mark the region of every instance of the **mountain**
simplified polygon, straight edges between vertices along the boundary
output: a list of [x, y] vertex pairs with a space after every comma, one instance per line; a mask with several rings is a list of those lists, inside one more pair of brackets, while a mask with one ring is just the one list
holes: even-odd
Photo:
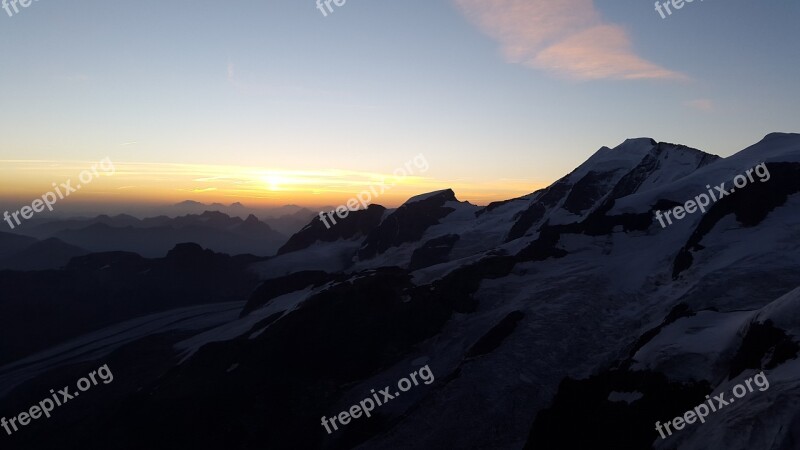
[[186, 200], [173, 205], [176, 207], [205, 207], [210, 206], [203, 203], [191, 200]]
[[[311, 217], [318, 213], [297, 205], [269, 206], [250, 207], [238, 202], [227, 205], [220, 203], [213, 203], [209, 204], [191, 200], [186, 200], [159, 210], [160, 213], [169, 216], [192, 214], [201, 214], [206, 211], [217, 211], [231, 216], [244, 218], [249, 215], [256, 215], [276, 229], [287, 234], [292, 234], [301, 228]], [[303, 217], [301, 225], [295, 227], [291, 217]]]
[[66, 230], [84, 228], [91, 225], [98, 224], [102, 224], [114, 227], [140, 226], [141, 222], [138, 218], [124, 214], [113, 216], [101, 215], [91, 218], [77, 218], [31, 221], [30, 224], [26, 221], [22, 226], [17, 228], [17, 231], [26, 235], [34, 237], [41, 240], [53, 237], [61, 231]]
[[191, 214], [174, 218], [163, 216], [148, 218], [141, 220], [131, 216], [121, 215], [112, 217], [100, 216], [90, 219], [73, 219], [43, 223], [21, 231], [26, 234], [41, 239], [54, 237], [68, 244], [82, 248], [92, 252], [125, 251], [137, 253], [147, 257], [161, 257], [177, 244], [184, 242], [194, 242], [202, 246], [222, 253], [235, 254], [250, 253], [261, 256], [268, 256], [274, 254], [280, 245], [285, 242], [286, 237], [252, 215], [245, 220], [214, 211], [206, 211], [201, 214]]
[[[0, 271], [0, 290], [3, 294], [0, 304], [0, 365], [81, 335], [121, 321], [172, 309], [213, 303], [240, 302], [237, 311], [256, 286], [257, 279], [245, 269], [258, 258], [250, 256], [233, 257], [213, 252], [194, 244], [179, 244], [161, 258], [148, 259], [133, 253], [120, 252], [98, 253], [75, 257], [61, 269], [32, 272]], [[54, 245], [44, 241], [41, 245]]]
[[[121, 323], [31, 357], [24, 363], [0, 368], [0, 396], [10, 412], [29, 408], [32, 396], [105, 363], [122, 382], [106, 386], [103, 394], [80, 399], [86, 414], [32, 425], [13, 442], [34, 449], [70, 444], [77, 447], [130, 449], [149, 448], [325, 448], [329, 449], [466, 448], [795, 449], [800, 383], [800, 134], [774, 133], [731, 157], [721, 158], [687, 147], [638, 137], [613, 148], [603, 147], [579, 167], [545, 189], [482, 208], [459, 200], [451, 189], [416, 196], [392, 211], [378, 205], [350, 214], [328, 228], [316, 216], [269, 260], [252, 261], [249, 267], [262, 279], [236, 311], [201, 309], [192, 320], [182, 308]], [[656, 427], [721, 395], [729, 404], [662, 437]], [[429, 368], [435, 380], [405, 389], [397, 382]], [[351, 408], [381, 393], [383, 400], [366, 418]], [[328, 434], [319, 417], [339, 418], [339, 428]], [[702, 195], [714, 197], [700, 211]]]
[[318, 215], [319, 213], [306, 208], [302, 208], [292, 213], [278, 216], [270, 216], [262, 219], [267, 223], [275, 230], [288, 236], [292, 236], [303, 228], [310, 220]]
[[[22, 271], [56, 269], [65, 265], [74, 257], [85, 255], [89, 252], [81, 248], [67, 244], [60, 240], [55, 238], [50, 238], [42, 241], [37, 241], [22, 249], [8, 256], [0, 258], [0, 269], [8, 269]], [[0, 243], [0, 248], [7, 248], [4, 245]]]
[[316, 218], [312, 219], [310, 223], [297, 233], [291, 237], [287, 243], [279, 249], [278, 254], [280, 255], [306, 249], [319, 242], [333, 242], [342, 239], [348, 240], [354, 237], [362, 237], [366, 235], [380, 224], [386, 209], [379, 205], [371, 205], [365, 210], [353, 211], [346, 217], [342, 219], [333, 227]]
[[37, 242], [37, 240], [33, 238], [10, 233], [0, 232], [0, 259], [3, 259], [16, 253], [28, 247]]
[[275, 218], [295, 214], [306, 209], [300, 206], [292, 204], [277, 207], [269, 208], [266, 212], [268, 218]]

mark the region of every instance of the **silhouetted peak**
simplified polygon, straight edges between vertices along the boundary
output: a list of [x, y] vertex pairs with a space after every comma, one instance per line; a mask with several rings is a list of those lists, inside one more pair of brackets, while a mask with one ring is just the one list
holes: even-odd
[[622, 145], [616, 148], [622, 148], [634, 146], [657, 146], [658, 142], [652, 138], [646, 137], [641, 137], [639, 138], [629, 138], [624, 141]]
[[195, 201], [191, 200], [186, 200], [173, 205], [178, 207], [185, 206], [206, 206], [206, 205], [200, 202]]
[[218, 211], [213, 211], [205, 210], [201, 215], [201, 217], [213, 218], [218, 219], [227, 219], [231, 217], [228, 215]]
[[453, 190], [448, 188], [448, 189], [441, 190], [415, 196], [409, 199], [405, 202], [404, 206], [421, 202], [441, 204], [450, 201], [458, 201]]
[[182, 259], [198, 257], [203, 256], [209, 250], [204, 250], [201, 246], [195, 243], [182, 243], [176, 245], [173, 249], [168, 252], [166, 258], [169, 259]]

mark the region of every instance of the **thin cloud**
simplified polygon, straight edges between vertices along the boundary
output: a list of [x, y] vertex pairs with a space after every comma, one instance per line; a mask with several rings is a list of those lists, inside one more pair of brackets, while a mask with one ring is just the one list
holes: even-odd
[[486, 34], [500, 43], [503, 54], [508, 62], [525, 65], [538, 70], [545, 70], [560, 76], [581, 80], [614, 79], [626, 80], [647, 79], [687, 79], [685, 75], [661, 67], [638, 56], [627, 33], [622, 27], [604, 22], [591, 0], [453, 0], [463, 14]]
[[341, 92], [316, 90], [298, 85], [277, 85], [264, 81], [262, 77], [257, 74], [252, 72], [239, 70], [234, 63], [230, 62], [227, 65], [226, 78], [230, 86], [239, 94], [251, 96], [269, 96], [274, 97], [283, 96], [287, 96], [309, 98], [315, 98], [321, 96], [336, 98], [345, 98], [347, 95]]
[[686, 102], [685, 105], [693, 109], [704, 112], [708, 112], [713, 111], [714, 107], [713, 101], [709, 99], [698, 99]]

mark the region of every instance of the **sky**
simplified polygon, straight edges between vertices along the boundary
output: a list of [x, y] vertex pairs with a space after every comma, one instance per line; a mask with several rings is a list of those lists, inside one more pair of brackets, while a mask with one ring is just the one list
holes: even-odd
[[[38, 0], [10, 16], [0, 8], [0, 202], [23, 205], [104, 159], [114, 162], [114, 175], [98, 177], [69, 202], [170, 203], [186, 200], [263, 205], [299, 204], [308, 206], [340, 204], [360, 191], [390, 179], [397, 183], [374, 202], [394, 207], [412, 195], [452, 187], [459, 199], [481, 204], [519, 196], [544, 187], [578, 166], [602, 146], [614, 147], [630, 137], [653, 137], [727, 157], [775, 131], [797, 132], [800, 97], [800, 2], [781, 0], [696, 0], [662, 18], [651, 0], [349, 0], [322, 13], [314, 0], [191, 0], [119, 2]], [[426, 170], [409, 163], [422, 154]]]

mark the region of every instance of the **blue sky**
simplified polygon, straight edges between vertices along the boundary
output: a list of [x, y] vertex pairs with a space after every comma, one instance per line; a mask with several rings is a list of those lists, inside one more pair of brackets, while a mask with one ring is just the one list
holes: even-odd
[[[0, 82], [0, 158], [9, 170], [12, 160], [95, 161], [108, 156], [116, 162], [251, 167], [282, 171], [335, 169], [368, 173], [389, 173], [420, 152], [430, 161], [429, 185], [451, 185], [476, 202], [532, 191], [570, 171], [603, 145], [615, 146], [626, 138], [643, 136], [689, 145], [726, 157], [773, 131], [798, 131], [796, 106], [800, 103], [800, 41], [798, 1], [696, 0], [662, 20], [650, 0], [586, 0], [349, 0], [324, 18], [312, 0], [121, 2], [39, 0], [10, 18], [0, 9], [0, 40], [3, 44]], [[477, 185], [493, 192], [482, 196]]]

